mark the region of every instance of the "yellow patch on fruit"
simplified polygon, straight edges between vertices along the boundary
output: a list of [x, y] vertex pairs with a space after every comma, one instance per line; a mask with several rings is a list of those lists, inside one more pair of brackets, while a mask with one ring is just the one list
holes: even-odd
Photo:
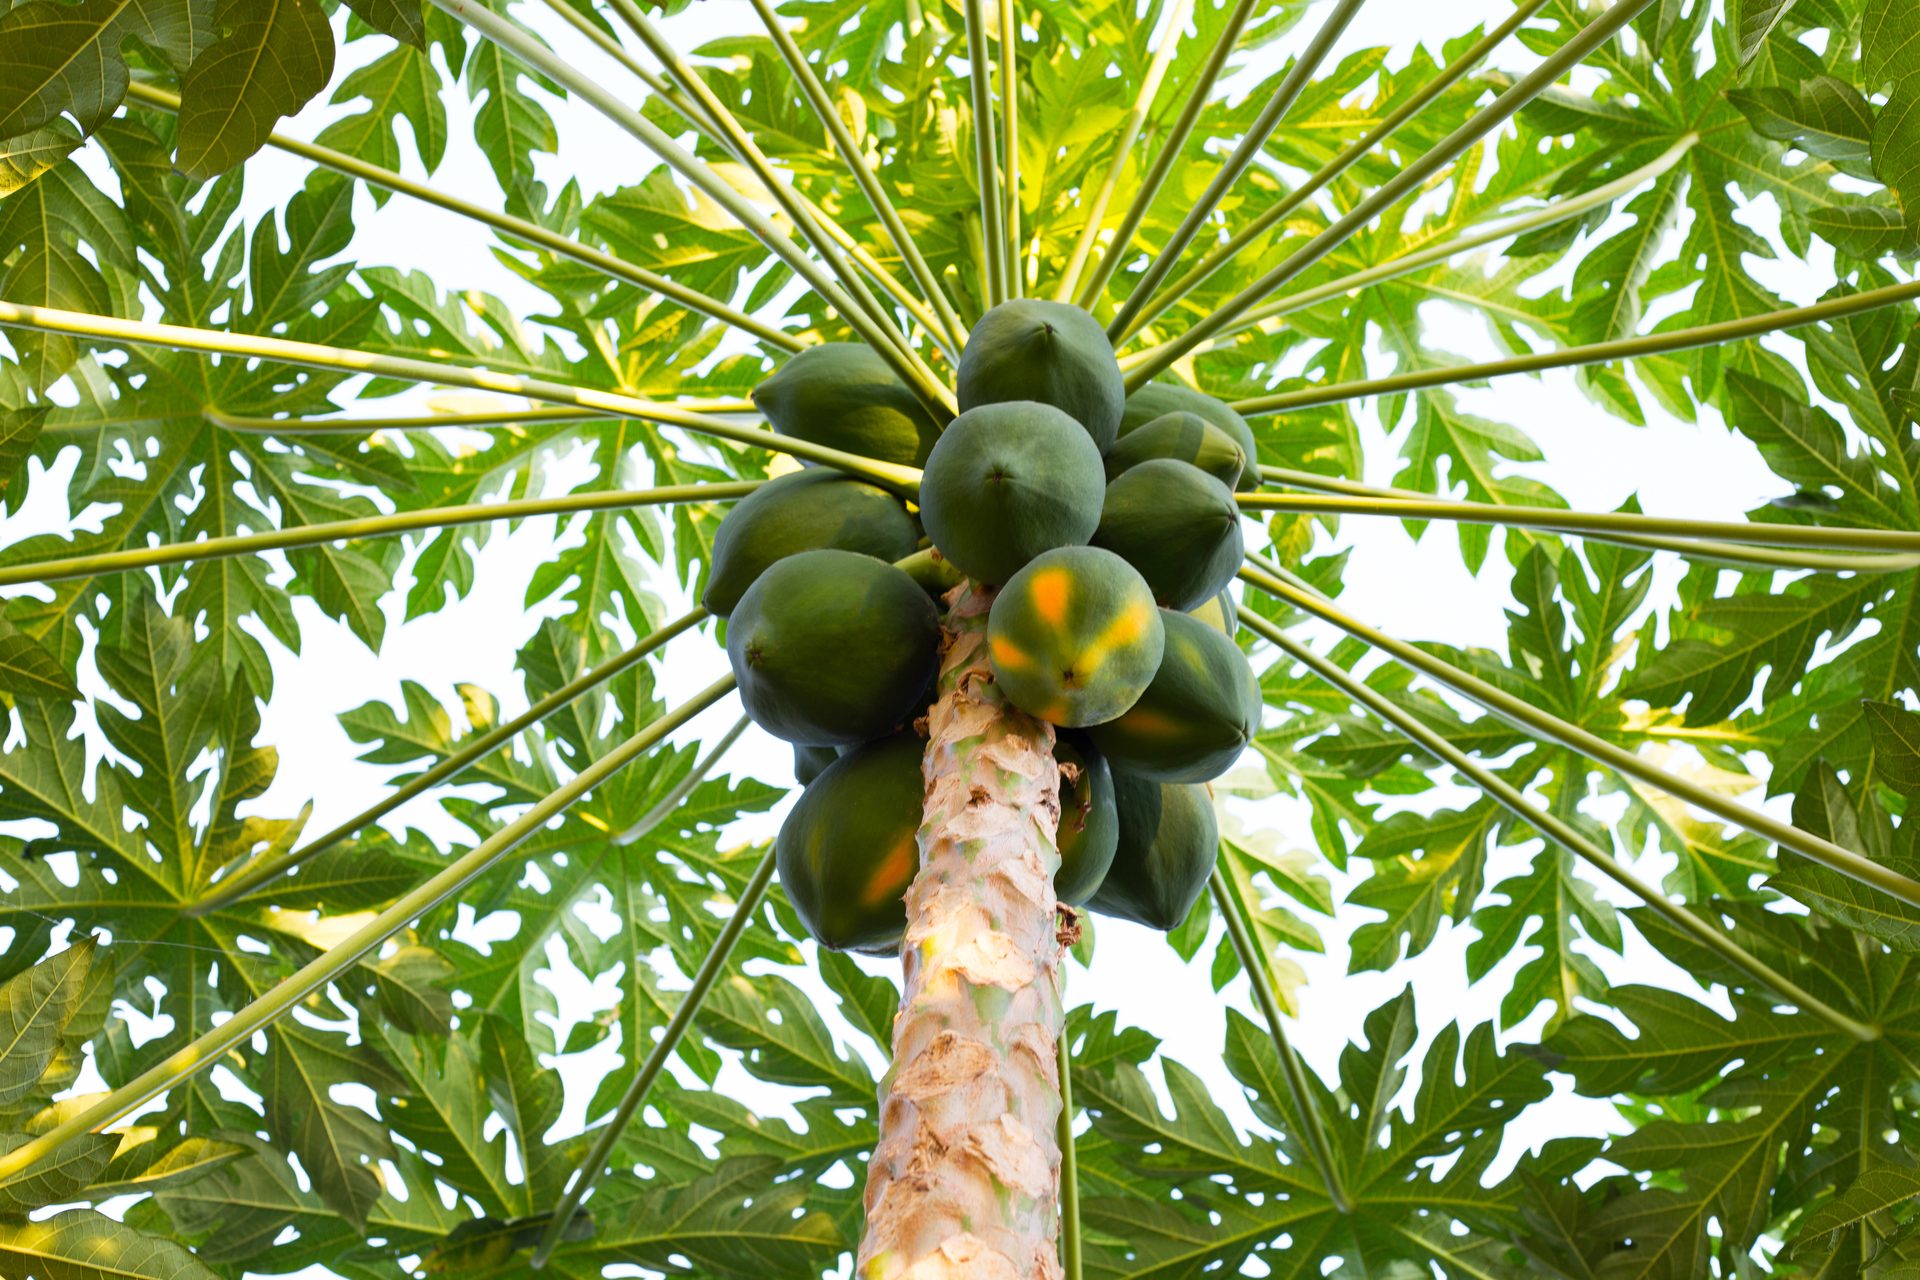
[[997, 667], [1005, 669], [1024, 669], [1032, 665], [1032, 659], [1027, 653], [1004, 636], [993, 636], [990, 640], [992, 660]]
[[1102, 632], [1082, 650], [1075, 664], [1078, 669], [1091, 674], [1113, 650], [1137, 643], [1145, 633], [1156, 615], [1154, 606], [1137, 601], [1112, 620]]
[[917, 855], [917, 840], [909, 838], [895, 845], [876, 866], [861, 895], [862, 905], [872, 907], [901, 896], [913, 877]]
[[1065, 624], [1071, 590], [1071, 574], [1064, 568], [1048, 568], [1034, 573], [1028, 584], [1028, 598], [1037, 616], [1049, 625], [1057, 628]]
[[1180, 727], [1177, 722], [1157, 712], [1143, 709], [1137, 706], [1125, 713], [1117, 723], [1123, 724], [1130, 732], [1170, 736], [1176, 733]]

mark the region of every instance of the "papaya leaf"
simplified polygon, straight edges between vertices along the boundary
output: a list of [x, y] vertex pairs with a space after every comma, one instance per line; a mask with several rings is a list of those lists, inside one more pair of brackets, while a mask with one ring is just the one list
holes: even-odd
[[319, 0], [219, 0], [215, 24], [224, 33], [193, 60], [182, 80], [178, 166], [191, 177], [206, 178], [229, 169], [262, 147], [278, 119], [296, 113], [325, 87], [333, 72], [334, 39]]

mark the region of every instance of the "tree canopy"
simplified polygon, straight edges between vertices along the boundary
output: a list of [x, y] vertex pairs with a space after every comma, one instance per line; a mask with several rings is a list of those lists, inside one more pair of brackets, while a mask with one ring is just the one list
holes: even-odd
[[[1254, 750], [1272, 788], [1309, 803], [1318, 857], [1366, 876], [1338, 903], [1313, 865], [1229, 832], [1216, 886], [1167, 944], [1264, 994], [1262, 1021], [1231, 1013], [1226, 1044], [1164, 1047], [1108, 1010], [1070, 1013], [1079, 1261], [1088, 1276], [1902, 1276], [1918, 1266], [1920, 861], [1903, 810], [1920, 789], [1920, 287], [1920, 11], [1907, 0], [1527, 0], [1435, 49], [1301, 52], [1225, 90], [1266, 44], [1343, 21], [1341, 0], [1024, 0], [1008, 5], [756, 0], [737, 34], [664, 56], [632, 1], [0, 0], [0, 502], [60, 484], [74, 528], [0, 546], [0, 1271], [45, 1280], [192, 1280], [323, 1266], [344, 1277], [523, 1275], [551, 1226], [549, 1271], [744, 1277], [823, 1274], [853, 1249], [896, 985], [806, 938], [759, 845], [727, 835], [786, 788], [726, 773], [726, 745], [658, 745], [727, 690], [663, 688], [659, 649], [714, 642], [705, 616], [670, 617], [650, 583], [704, 586], [720, 516], [776, 466], [746, 395], [794, 351], [825, 340], [893, 344], [905, 379], [939, 409], [965, 329], [1006, 292], [1078, 302], [1111, 327], [1131, 386], [1178, 380], [1232, 404], [1251, 421], [1267, 488], [1240, 501], [1267, 540], [1237, 589], [1267, 708]], [[474, 591], [476, 549], [536, 513], [569, 522], [523, 599], [555, 608], [518, 654], [529, 716], [503, 717], [497, 691], [451, 683], [361, 705], [342, 724], [406, 797], [431, 792], [471, 839], [451, 849], [374, 811], [328, 833], [256, 803], [279, 769], [260, 719], [302, 595], [368, 645]], [[1718, 417], [1761, 451], [1779, 494], [1740, 525], [1694, 527], [1689, 512], [1570, 512], [1525, 426], [1466, 411], [1454, 387], [1558, 365], [1619, 420]], [[1355, 913], [1353, 970], [1416, 965], [1444, 927], [1471, 929], [1467, 978], [1513, 974], [1495, 1024], [1451, 1026], [1420, 1049], [1410, 994], [1376, 1008], [1329, 1080], [1301, 1070], [1284, 1037], [1301, 952]], [[1342, 611], [1341, 521], [1401, 517], [1511, 578], [1503, 648], [1382, 637]], [[364, 192], [486, 222], [497, 259], [547, 300], [532, 316], [458, 280], [364, 257], [354, 218]], [[1558, 1136], [1490, 1178], [1508, 1127], [1559, 1083], [1620, 1108], [1622, 1134]], [[612, 191], [555, 174], [555, 96], [586, 102], [632, 137]], [[1712, 996], [1611, 983], [1596, 958], [1637, 934]], [[269, 147], [313, 164], [284, 208], [241, 218], [247, 158]], [[552, 1139], [565, 1097], [554, 1062], [613, 1042], [583, 1133]], [[541, 974], [552, 946], [619, 997], [595, 1017], [563, 1022]], [[453, 192], [433, 180], [466, 108], [498, 189]], [[793, 1094], [802, 1125], [757, 1113], [712, 1085], [728, 1062]], [[1260, 1124], [1243, 1134], [1182, 1060], [1219, 1052]], [[1802, 307], [1769, 287], [1783, 261], [1823, 272], [1831, 287]], [[1476, 319], [1512, 360], [1465, 367], [1449, 336]], [[422, 384], [479, 394], [424, 418], [387, 402]], [[1385, 428], [1394, 488], [1365, 485], [1363, 422]], [[793, 977], [809, 966], [863, 1045], [837, 1036]], [[278, 131], [321, 97], [350, 108], [309, 140]], [[456, 936], [462, 920], [500, 912], [518, 926], [484, 949]], [[599, 1179], [578, 1217], [553, 1216], [583, 1161]], [[551, 52], [584, 34], [611, 56], [586, 71]], [[1688, 562], [1675, 599], [1652, 591], [1657, 556]], [[1529, 869], [1489, 884], [1489, 856], [1518, 848]], [[645, 1106], [625, 1129], [604, 1124], [641, 1078]], [[557, 494], [554, 460], [573, 450], [587, 478]], [[1613, 907], [1596, 877], [1627, 884], [1641, 906]], [[1657, 853], [1677, 860], [1657, 885], [1632, 870]], [[72, 1093], [88, 1066], [111, 1094]], [[1548, 1007], [1538, 1039], [1507, 1035]]]

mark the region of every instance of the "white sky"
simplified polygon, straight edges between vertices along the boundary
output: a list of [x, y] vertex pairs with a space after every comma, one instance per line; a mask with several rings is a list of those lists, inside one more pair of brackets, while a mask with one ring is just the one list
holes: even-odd
[[[506, 715], [526, 706], [512, 658], [540, 620], [521, 606], [526, 582], [552, 542], [553, 521], [535, 519], [509, 537], [496, 534], [478, 557], [477, 587], [466, 598], [428, 618], [400, 626], [406, 579], [390, 598], [387, 642], [377, 655], [301, 596], [294, 599], [306, 642], [298, 659], [272, 644], [277, 680], [262, 736], [281, 751], [280, 777], [254, 810], [287, 815], [311, 798], [313, 831], [357, 811], [382, 793], [385, 770], [359, 765], [336, 716], [374, 697], [398, 704], [402, 680], [420, 680], [460, 716], [454, 681], [474, 682], [498, 695]], [[1710, 417], [1697, 427], [1673, 421], [1649, 403], [1651, 426], [1635, 430], [1585, 402], [1567, 372], [1461, 392], [1464, 409], [1520, 425], [1540, 444], [1548, 461], [1529, 470], [1551, 481], [1577, 508], [1610, 509], [1635, 493], [1649, 512], [1730, 519], [1783, 490], [1750, 445]], [[1347, 518], [1340, 541], [1353, 550], [1343, 604], [1396, 635], [1504, 648], [1503, 608], [1509, 605], [1505, 560], [1496, 548], [1477, 579], [1464, 571], [1449, 530], [1436, 528], [1416, 545], [1394, 521]], [[1387, 974], [1346, 975], [1346, 931], [1374, 914], [1358, 910], [1312, 920], [1327, 941], [1327, 954], [1294, 956], [1307, 975], [1300, 1019], [1289, 1029], [1307, 1060], [1327, 1078], [1365, 1013], [1412, 982], [1427, 1036], [1452, 1019], [1470, 1025], [1491, 1019], [1525, 948], [1479, 984], [1465, 986], [1463, 954], [1472, 933], [1446, 925], [1420, 961]], [[1069, 972], [1069, 1000], [1110, 1007], [1169, 1042], [1242, 1124], [1251, 1116], [1218, 1059], [1228, 1004], [1253, 1014], [1243, 978], [1215, 997], [1206, 974], [1211, 947], [1189, 967], [1150, 932], [1102, 919], [1095, 963]], [[528, 315], [543, 310], [543, 299], [494, 262], [486, 230], [397, 196], [377, 212], [364, 193], [353, 255], [363, 262], [423, 270], [443, 287], [487, 289]], [[1437, 42], [1511, 11], [1502, 0], [1374, 0], [1344, 35], [1333, 57], [1373, 44], [1391, 44], [1400, 66], [1412, 41]], [[576, 176], [591, 193], [638, 180], [653, 163], [637, 144], [585, 108], [554, 102], [562, 153], [541, 159], [542, 176], [554, 183]], [[1510, 1145], [1619, 1127], [1610, 1107], [1563, 1091], [1510, 1126]], [[489, 170], [472, 143], [464, 103], [453, 101], [449, 156], [432, 180], [443, 189], [485, 201], [499, 198]], [[1304, 803], [1226, 801], [1231, 817], [1283, 849], [1313, 847]], [[704, 0], [666, 25], [680, 48], [758, 26], [742, 0]], [[684, 639], [671, 645], [663, 691], [675, 702], [724, 671], [724, 657], [709, 640]], [[268, 151], [248, 163], [247, 215], [276, 208], [305, 177], [305, 165]], [[1610, 979], [1692, 987], [1689, 980], [1630, 935], [1625, 958], [1592, 949]], [[790, 782], [789, 748], [754, 729], [728, 757], [727, 769], [782, 783]], [[618, 69], [537, 5], [522, 5], [570, 61], [624, 91]], [[26, 507], [0, 525], [0, 546], [65, 521], [66, 512], [43, 481]], [[572, 1087], [563, 1132], [577, 1128], [591, 1079], [613, 1062], [606, 1048], [562, 1064]], [[1792, 301], [1811, 301], [1831, 278], [1826, 261], [1768, 272], [1767, 282]], [[588, 1017], [612, 1000], [570, 970], [553, 978], [566, 1017]], [[1396, 450], [1367, 413], [1368, 481], [1387, 484], [1397, 467]], [[1476, 321], [1449, 327], [1446, 344], [1470, 360], [1500, 355]], [[1315, 15], [1262, 52], [1248, 74], [1262, 74], [1307, 41]], [[390, 819], [418, 824], [443, 839], [461, 840], [460, 829], [417, 800]], [[723, 702], [680, 736], [712, 739], [732, 723], [738, 709]], [[771, 1107], [782, 1094], [734, 1070], [722, 1082]], [[282, 128], [310, 138], [339, 110], [315, 107]], [[1668, 558], [1659, 567], [1655, 602], [1668, 599], [1680, 568]], [[1502, 854], [1487, 873], [1490, 885], [1523, 865], [1525, 855]], [[664, 577], [658, 584], [670, 616], [691, 603]], [[741, 837], [771, 835], [778, 812], [740, 825]], [[1340, 897], [1359, 879], [1321, 864]], [[1773, 210], [1764, 203], [1747, 211], [1757, 230], [1770, 230]], [[1532, 61], [1512, 42], [1496, 59], [1508, 68]], [[1656, 882], [1668, 862], [1649, 858], [1638, 869]], [[1467, 794], [1456, 789], [1420, 802], [1462, 803]], [[1544, 1007], [1517, 1035], [1530, 1040], [1545, 1017]]]

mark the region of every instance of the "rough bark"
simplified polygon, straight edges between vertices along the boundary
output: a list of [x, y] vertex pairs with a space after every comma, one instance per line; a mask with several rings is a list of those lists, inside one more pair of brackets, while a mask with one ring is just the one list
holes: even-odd
[[856, 1273], [868, 1280], [1054, 1280], [1062, 1274], [1056, 1248], [1059, 1162], [1057, 1052], [1063, 1017], [1061, 955], [1055, 924], [1059, 774], [1052, 754], [1053, 728], [1003, 703], [992, 681], [984, 642], [989, 593], [964, 583], [950, 595], [939, 699], [930, 714], [924, 769], [928, 795], [919, 840], [921, 867], [907, 895], [909, 926], [902, 948], [905, 988], [894, 1028], [893, 1065], [881, 1083], [880, 1135], [870, 1163], [865, 1197], [867, 1224]]

